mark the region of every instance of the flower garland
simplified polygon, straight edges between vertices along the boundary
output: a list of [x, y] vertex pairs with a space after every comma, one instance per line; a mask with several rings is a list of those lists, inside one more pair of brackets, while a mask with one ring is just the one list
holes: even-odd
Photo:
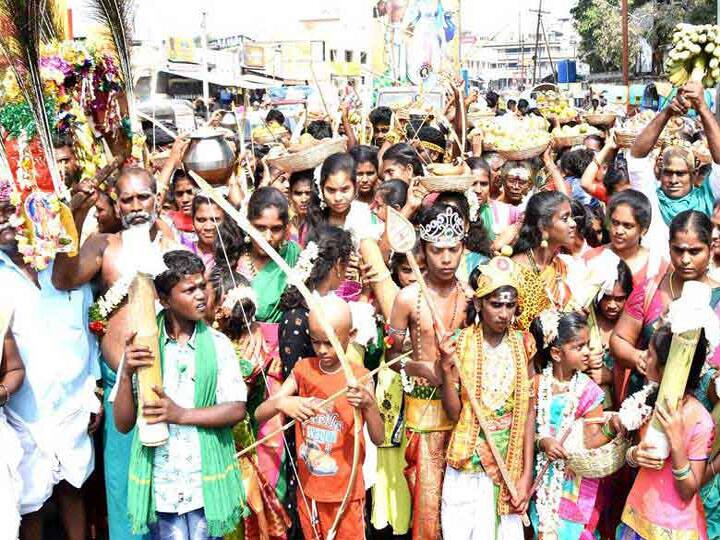
[[480, 207], [479, 201], [477, 196], [472, 187], [467, 189], [464, 194], [467, 200], [469, 207], [469, 221], [473, 222], [477, 221], [479, 215]]
[[[580, 393], [584, 380], [580, 372], [576, 372], [571, 379], [561, 422], [554, 434], [551, 428], [551, 408], [553, 399], [552, 386], [555, 379], [552, 370], [552, 365], [548, 365], [543, 371], [540, 377], [538, 390], [537, 413], [537, 441], [565, 432], [575, 420]], [[539, 532], [543, 534], [549, 534], [557, 532], [559, 517], [559, 510], [565, 478], [565, 460], [555, 460], [550, 465], [543, 477], [536, 494], [536, 503], [539, 520]], [[540, 452], [537, 457], [536, 466], [536, 474], [540, 473], [545, 467], [548, 461], [548, 457], [544, 452]]]
[[319, 249], [316, 243], [311, 240], [300, 254], [296, 263], [293, 268], [294, 274], [294, 279], [296, 283], [304, 283], [309, 277], [313, 269], [315, 262], [319, 256]]
[[658, 388], [658, 384], [654, 382], [649, 382], [640, 390], [628, 397], [623, 401], [619, 410], [619, 417], [622, 424], [627, 431], [634, 431], [638, 429], [650, 418], [653, 408], [645, 403], [651, 393], [652, 393]]
[[134, 272], [122, 275], [106, 292], [104, 296], [100, 297], [89, 309], [89, 317], [90, 321], [88, 327], [95, 334], [100, 337], [104, 335], [107, 329], [108, 318], [123, 301], [127, 297], [130, 286], [135, 276]]

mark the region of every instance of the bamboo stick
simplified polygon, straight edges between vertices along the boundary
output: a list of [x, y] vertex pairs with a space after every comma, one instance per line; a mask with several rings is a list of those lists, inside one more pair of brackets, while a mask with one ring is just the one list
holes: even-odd
[[128, 292], [128, 304], [130, 320], [134, 322], [135, 343], [149, 348], [155, 361], [152, 366], [138, 369], [138, 407], [137, 422], [139, 439], [143, 445], [150, 447], [160, 446], [166, 443], [169, 437], [167, 423], [147, 424], [142, 411], [143, 404], [149, 402], [156, 401], [157, 396], [153, 390], [154, 386], [162, 387], [162, 376], [160, 363], [159, 342], [159, 334], [156, 320], [155, 301], [156, 295], [152, 277], [148, 274], [138, 273], [131, 283]]
[[[249, 446], [245, 448], [236, 454], [236, 458], [240, 458], [274, 437], [278, 434], [287, 430], [295, 425], [296, 421], [292, 420]], [[387, 369], [411, 355], [413, 351], [409, 351], [385, 363], [361, 377], [356, 381], [359, 383], [367, 381], [382, 370]], [[349, 387], [345, 387], [331, 395], [320, 403], [319, 407], [324, 407], [347, 393]]]

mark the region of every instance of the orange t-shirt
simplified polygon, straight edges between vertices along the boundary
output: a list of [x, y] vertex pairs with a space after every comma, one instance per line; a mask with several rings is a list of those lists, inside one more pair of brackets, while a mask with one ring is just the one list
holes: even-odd
[[[313, 417], [305, 423], [296, 423], [296, 439], [298, 474], [306, 495], [317, 502], [340, 502], [346, 492], [351, 470], [354, 444], [354, 409], [348, 402], [345, 396], [341, 396], [326, 408], [326, 412]], [[295, 365], [292, 372], [298, 388], [298, 396], [325, 399], [348, 385], [343, 370], [339, 369], [334, 374], [328, 374], [320, 370], [318, 358], [304, 358]], [[363, 497], [365, 491], [361, 466], [364, 460], [364, 438], [361, 430], [359, 463], [353, 491], [349, 500], [355, 500]], [[353, 373], [358, 378], [368, 373], [365, 368], [352, 365]]]

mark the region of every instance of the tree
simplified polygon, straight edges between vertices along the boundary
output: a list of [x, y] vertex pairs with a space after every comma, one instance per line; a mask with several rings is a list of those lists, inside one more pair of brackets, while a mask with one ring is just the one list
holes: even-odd
[[[655, 72], [660, 72], [662, 68], [662, 49], [670, 42], [673, 29], [678, 22], [687, 22], [695, 24], [704, 24], [715, 20], [717, 0], [629, 0], [629, 57], [631, 66], [635, 64], [639, 50], [640, 38], [646, 39], [653, 50], [653, 64]], [[571, 11], [575, 27], [581, 38], [580, 47], [581, 56], [593, 72], [604, 71], [615, 71], [621, 69], [622, 53], [621, 24], [621, 11], [620, 0], [579, 0], [577, 4]]]

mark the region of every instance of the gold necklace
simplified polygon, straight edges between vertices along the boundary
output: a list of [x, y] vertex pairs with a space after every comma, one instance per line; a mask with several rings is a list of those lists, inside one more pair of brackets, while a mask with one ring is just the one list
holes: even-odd
[[246, 262], [247, 267], [251, 275], [251, 280], [255, 278], [257, 274], [257, 270], [254, 263], [252, 256], [253, 255], [249, 252], [245, 254]]
[[675, 272], [674, 273], [674, 269], [670, 274], [669, 281], [669, 287], [672, 299], [673, 300], [677, 299], [675, 292], [673, 284]]

